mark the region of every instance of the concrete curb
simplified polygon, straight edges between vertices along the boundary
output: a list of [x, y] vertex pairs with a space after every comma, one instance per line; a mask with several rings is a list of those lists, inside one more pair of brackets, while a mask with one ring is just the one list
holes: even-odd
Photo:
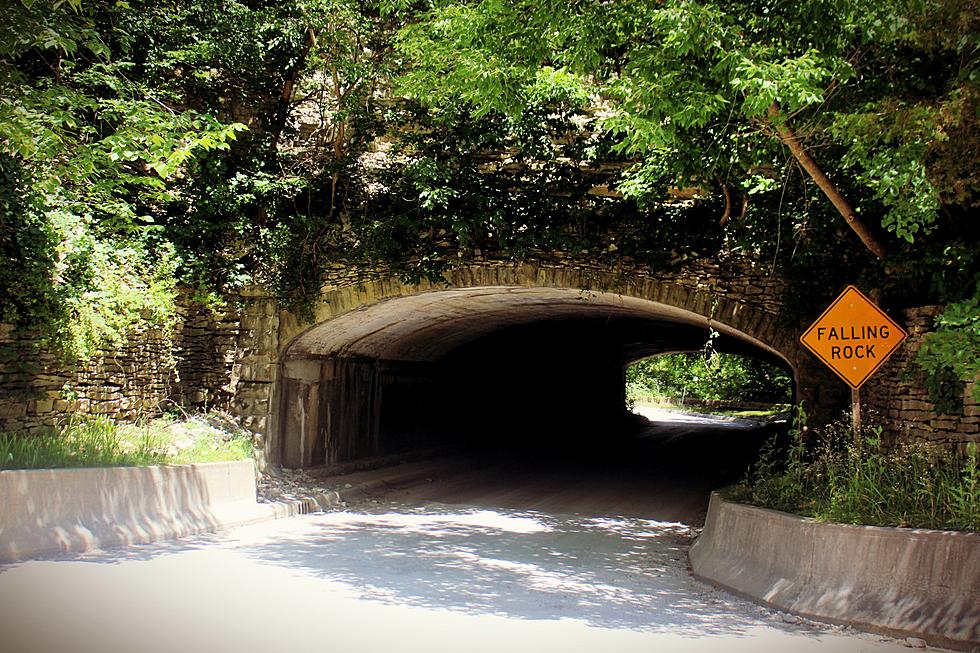
[[433, 475], [431, 467], [417, 464], [393, 468], [385, 475], [335, 490], [293, 500], [257, 502], [255, 468], [252, 460], [167, 466], [16, 470], [0, 471], [0, 563], [108, 547], [148, 543], [336, 508], [346, 502], [424, 481]]
[[151, 542], [201, 532], [261, 519], [269, 510], [256, 504], [255, 468], [252, 460], [167, 466], [16, 470], [0, 471], [0, 563], [57, 553], [82, 551], [100, 547]]
[[250, 460], [141, 467], [92, 467], [68, 469], [32, 469], [0, 471], [0, 562], [11, 562], [45, 555], [84, 551], [102, 547], [153, 542], [274, 518], [290, 508], [256, 503], [254, 463]]
[[938, 646], [968, 650], [980, 645], [980, 534], [825, 523], [784, 513], [730, 502], [713, 492], [703, 532], [689, 552], [694, 575], [758, 602], [813, 618], [899, 636], [916, 636]]

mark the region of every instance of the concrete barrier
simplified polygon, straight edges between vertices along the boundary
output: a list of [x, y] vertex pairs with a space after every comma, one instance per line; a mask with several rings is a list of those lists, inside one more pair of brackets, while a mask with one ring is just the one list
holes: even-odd
[[0, 471], [0, 563], [55, 553], [85, 550], [114, 545], [144, 543], [202, 532], [277, 516], [282, 507], [257, 504], [254, 463], [250, 460], [170, 466], [25, 470]]
[[826, 621], [849, 624], [892, 635], [919, 637], [934, 645], [967, 650], [980, 645], [980, 534], [825, 523], [780, 512], [729, 502], [716, 493], [712, 495], [704, 530], [689, 552], [694, 574], [741, 595], [783, 610]]

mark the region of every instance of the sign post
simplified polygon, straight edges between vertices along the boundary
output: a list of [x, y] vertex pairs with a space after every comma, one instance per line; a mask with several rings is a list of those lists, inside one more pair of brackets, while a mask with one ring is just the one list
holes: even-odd
[[887, 359], [907, 337], [907, 333], [867, 297], [853, 285], [849, 285], [830, 305], [800, 338], [801, 342], [851, 387], [852, 427], [856, 438], [860, 439], [861, 417], [860, 387]]
[[860, 390], [852, 387], [851, 392], [852, 424], [852, 431], [854, 434], [856, 439], [860, 442], [860, 437], [862, 421], [861, 416]]

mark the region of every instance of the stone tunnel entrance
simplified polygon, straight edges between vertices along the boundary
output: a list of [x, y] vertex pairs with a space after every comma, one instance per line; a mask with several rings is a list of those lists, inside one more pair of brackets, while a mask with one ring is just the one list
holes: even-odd
[[278, 437], [273, 454], [285, 467], [310, 467], [452, 443], [477, 446], [500, 445], [523, 451], [594, 451], [613, 444], [635, 419], [624, 407], [624, 370], [630, 362], [659, 353], [702, 349], [711, 329], [719, 332], [716, 350], [758, 357], [792, 371], [791, 360], [773, 345], [777, 333], [766, 316], [730, 301], [707, 302], [698, 293], [659, 293], [686, 307], [642, 297], [574, 288], [515, 285], [478, 285], [464, 288], [430, 288], [417, 293], [378, 299], [369, 291], [363, 304], [334, 311], [336, 315], [299, 334], [284, 351], [280, 372]]

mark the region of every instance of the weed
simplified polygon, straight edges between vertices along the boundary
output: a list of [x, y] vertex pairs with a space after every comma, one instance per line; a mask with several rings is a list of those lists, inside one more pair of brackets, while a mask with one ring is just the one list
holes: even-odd
[[733, 500], [837, 522], [975, 531], [980, 529], [980, 474], [977, 469], [978, 456], [976, 443], [968, 445], [965, 455], [958, 455], [947, 447], [922, 441], [907, 442], [891, 448], [883, 446], [880, 428], [867, 428], [856, 439], [844, 421], [829, 425], [818, 433], [805, 428], [806, 416], [800, 407], [787, 444], [771, 440], [746, 478], [732, 489]]
[[0, 469], [118, 466], [135, 466], [246, 459], [252, 455], [251, 439], [241, 433], [233, 433], [212, 427], [202, 419], [193, 416], [183, 420], [161, 418], [138, 424], [118, 424], [104, 417], [89, 417], [71, 420], [60, 430], [52, 429], [37, 433], [0, 433]]

